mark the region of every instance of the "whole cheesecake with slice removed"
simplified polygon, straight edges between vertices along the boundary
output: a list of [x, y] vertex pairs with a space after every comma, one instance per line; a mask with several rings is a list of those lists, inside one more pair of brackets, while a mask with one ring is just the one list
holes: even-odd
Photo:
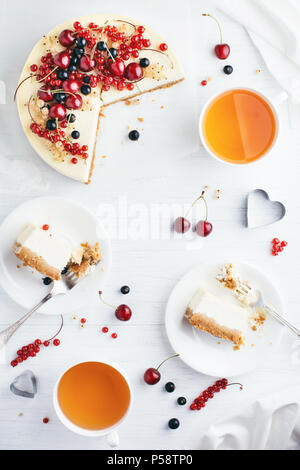
[[91, 180], [94, 164], [97, 134], [100, 124], [102, 107], [138, 96], [144, 93], [171, 86], [184, 80], [183, 71], [174, 53], [166, 42], [156, 31], [140, 22], [118, 15], [95, 14], [71, 20], [61, 24], [48, 33], [35, 45], [26, 62], [20, 78], [16, 94], [19, 115], [27, 138], [38, 154], [47, 164], [64, 175], [87, 184]]
[[231, 341], [235, 344], [237, 348], [244, 343], [244, 339], [248, 326], [248, 313], [247, 309], [239, 306], [227, 303], [200, 287], [196, 292], [188, 305], [185, 313], [185, 317], [194, 327], [217, 337]]
[[22, 261], [24, 266], [29, 266], [44, 275], [54, 280], [60, 280], [62, 271], [72, 270], [77, 276], [81, 278], [90, 273], [100, 261], [101, 257], [99, 247], [97, 242], [93, 248], [87, 243], [82, 244], [78, 248], [66, 237], [51, 230], [46, 230], [30, 222], [21, 232], [18, 237], [12, 248], [16, 256]]

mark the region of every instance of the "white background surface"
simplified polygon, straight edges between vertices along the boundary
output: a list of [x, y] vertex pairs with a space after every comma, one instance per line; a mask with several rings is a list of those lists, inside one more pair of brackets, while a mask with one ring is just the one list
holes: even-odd
[[[190, 401], [212, 382], [211, 378], [200, 375], [176, 359], [165, 365], [161, 382], [153, 388], [145, 385], [142, 378], [145, 368], [156, 366], [160, 361], [173, 352], [166, 337], [164, 326], [165, 305], [172, 288], [183, 274], [195, 265], [216, 256], [239, 259], [260, 267], [277, 284], [284, 299], [288, 318], [300, 327], [298, 304], [300, 274], [297, 260], [300, 227], [298, 186], [300, 138], [299, 131], [289, 129], [286, 105], [280, 106], [282, 130], [278, 145], [269, 158], [249, 167], [224, 166], [210, 158], [198, 142], [196, 117], [206, 99], [215, 92], [225, 87], [237, 85], [258, 87], [271, 96], [281, 91], [268, 73], [245, 31], [237, 24], [218, 13], [224, 29], [224, 39], [230, 44], [232, 51], [228, 61], [220, 62], [211, 52], [218, 39], [217, 28], [211, 19], [200, 17], [203, 10], [213, 12], [213, 2], [191, 0], [185, 3], [172, 1], [173, 9], [166, 15], [166, 2], [110, 1], [110, 10], [145, 20], [165, 35], [180, 54], [195, 91], [195, 100], [189, 92], [184, 118], [176, 105], [176, 95], [188, 89], [185, 84], [143, 99], [139, 107], [118, 105], [108, 110], [100, 133], [97, 151], [99, 158], [92, 184], [88, 187], [64, 178], [44, 165], [32, 151], [22, 132], [12, 100], [13, 91], [25, 59], [37, 39], [52, 27], [67, 18], [107, 10], [106, 2], [88, 0], [88, 4], [77, 0], [52, 1], [46, 15], [41, 12], [37, 1], [18, 2], [2, 0], [0, 15], [3, 53], [0, 77], [7, 84], [7, 104], [0, 107], [0, 217], [4, 217], [23, 200], [42, 195], [67, 196], [98, 212], [111, 231], [113, 251], [113, 268], [105, 293], [110, 302], [131, 304], [134, 314], [130, 323], [122, 324], [115, 319], [111, 310], [99, 303], [95, 291], [86, 300], [86, 309], [75, 314], [89, 318], [85, 330], [69, 316], [65, 318], [66, 326], [60, 336], [62, 346], [42, 351], [38, 357], [15, 369], [8, 365], [19, 347], [39, 337], [45, 338], [57, 329], [59, 318], [35, 315], [12, 339], [3, 355], [0, 367], [0, 449], [107, 449], [106, 441], [80, 437], [63, 428], [54, 413], [51, 396], [55, 380], [67, 363], [95, 354], [119, 363], [128, 373], [135, 391], [135, 400], [132, 414], [120, 430], [121, 449], [197, 449], [200, 436], [210, 424], [229, 416], [260, 396], [299, 383], [299, 366], [292, 362], [294, 337], [287, 333], [275, 355], [254, 372], [241, 378], [245, 388], [242, 393], [234, 387], [219, 395], [202, 411], [198, 413], [176, 405], [176, 398], [184, 394]], [[159, 239], [151, 237], [148, 225], [153, 227], [157, 218], [150, 218], [148, 210], [157, 204], [178, 205], [174, 215], [181, 215], [182, 207], [198, 196], [204, 185], [209, 185], [208, 200], [214, 233], [202, 243], [170, 238], [169, 219], [167, 215], [162, 220]], [[254, 230], [244, 228], [245, 198], [250, 189], [265, 188], [272, 198], [280, 200], [288, 206], [285, 220], [274, 225]], [[38, 376], [39, 393], [32, 401], [13, 396], [9, 390], [10, 380], [27, 367]], [[24, 312], [0, 290], [0, 327], [4, 328]], [[276, 258], [270, 256], [270, 241], [275, 235], [290, 242], [285, 252]], [[137, 117], [144, 117], [142, 136], [138, 143], [128, 142], [126, 125], [137, 126]], [[104, 324], [120, 334], [117, 341], [99, 332]], [[167, 430], [167, 421], [173, 417], [179, 417], [182, 426], [176, 431]], [[181, 132], [186, 138], [186, 147], [174, 148], [175, 134]], [[176, 383], [176, 391], [172, 394], [164, 393], [163, 386], [169, 379]], [[223, 75], [222, 69], [226, 62], [235, 67], [232, 76]], [[125, 297], [117, 291], [125, 283], [131, 287], [131, 294]], [[120, 196], [129, 209], [127, 216], [120, 210]], [[216, 188], [222, 189], [222, 197], [217, 201], [213, 197]], [[200, 87], [200, 81], [212, 77], [207, 87]], [[115, 215], [105, 216], [105, 210], [115, 208]], [[145, 213], [141, 224], [137, 216], [138, 211]], [[44, 416], [51, 418], [48, 425], [41, 423]]]

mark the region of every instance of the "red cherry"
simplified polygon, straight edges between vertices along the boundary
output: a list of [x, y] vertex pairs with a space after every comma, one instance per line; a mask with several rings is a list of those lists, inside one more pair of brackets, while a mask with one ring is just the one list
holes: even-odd
[[224, 60], [229, 56], [230, 52], [230, 47], [228, 44], [224, 43], [225, 44], [219, 44], [215, 46], [215, 53], [218, 58], [222, 60]]
[[199, 236], [204, 237], [206, 237], [212, 232], [213, 228], [212, 224], [209, 222], [201, 220], [196, 225], [195, 230]]
[[82, 71], [88, 72], [94, 69], [96, 65], [96, 63], [94, 59], [93, 59], [88, 55], [83, 55], [80, 60], [79, 67]]
[[116, 309], [115, 314], [118, 319], [122, 321], [128, 321], [131, 317], [132, 316], [132, 312], [130, 308], [127, 305], [123, 304]]
[[178, 217], [174, 222], [174, 226], [173, 224], [174, 230], [178, 233], [184, 233], [188, 231], [190, 229], [191, 225], [191, 224], [188, 219], [187, 219], [183, 217]]
[[54, 61], [55, 65], [59, 66], [60, 68], [65, 69], [70, 65], [70, 55], [69, 51], [66, 50], [59, 53], [54, 56]]
[[138, 63], [132, 62], [126, 66], [125, 72], [124, 74], [127, 79], [131, 81], [133, 81], [141, 79], [143, 76], [143, 69]]
[[80, 95], [76, 94], [75, 96], [73, 95], [68, 96], [65, 103], [67, 108], [70, 109], [80, 109], [82, 106], [82, 99]]
[[115, 61], [110, 64], [110, 70], [112, 74], [118, 77], [122, 77], [124, 75], [125, 69], [125, 64], [123, 60], [121, 59], [116, 59]]
[[59, 36], [59, 43], [65, 47], [72, 46], [75, 41], [75, 37], [73, 36], [73, 32], [70, 30], [66, 29], [62, 31]]
[[67, 92], [76, 94], [79, 91], [80, 87], [80, 83], [76, 80], [68, 79], [64, 81], [63, 80], [62, 88]]
[[150, 368], [146, 370], [144, 374], [144, 380], [147, 384], [152, 385], [153, 385], [159, 382], [161, 378], [161, 374], [160, 373], [157, 369], [153, 368]]
[[52, 119], [55, 119], [62, 120], [65, 118], [66, 114], [66, 110], [64, 106], [60, 104], [56, 104], [52, 105], [49, 111], [49, 114]]
[[162, 361], [157, 368], [149, 368], [145, 371], [144, 376], [144, 380], [147, 384], [152, 385], [153, 385], [159, 382], [161, 377], [161, 375], [159, 371], [159, 368], [167, 361], [172, 358], [180, 356], [178, 355], [180, 354], [175, 354]]
[[42, 100], [46, 102], [51, 101], [53, 98], [53, 94], [50, 87], [43, 85], [38, 91], [38, 97]]

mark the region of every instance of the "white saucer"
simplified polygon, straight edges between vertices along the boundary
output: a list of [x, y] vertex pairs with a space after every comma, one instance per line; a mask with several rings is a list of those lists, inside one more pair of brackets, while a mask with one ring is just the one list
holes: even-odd
[[39, 313], [52, 314], [60, 314], [70, 312], [77, 312], [80, 308], [88, 305], [89, 299], [102, 289], [111, 267], [111, 246], [107, 235], [96, 216], [79, 204], [64, 198], [52, 197], [44, 197], [28, 201], [18, 207], [5, 219], [0, 227], [0, 281], [3, 288], [12, 299], [23, 307], [29, 310], [43, 298], [49, 290], [49, 286], [43, 286], [42, 275], [28, 267], [21, 266], [18, 270], [17, 266], [22, 264], [13, 253], [11, 247], [22, 229], [27, 223], [32, 222], [40, 226], [47, 224], [69, 237], [79, 246], [83, 241], [92, 244], [99, 242], [102, 259], [94, 271], [85, 278], [71, 291], [64, 295], [52, 299], [39, 309]]
[[[260, 366], [269, 354], [273, 352], [279, 343], [283, 329], [282, 325], [272, 318], [268, 316], [263, 326], [257, 327], [257, 331], [253, 331], [250, 327], [246, 339], [246, 346], [242, 346], [240, 350], [234, 351], [232, 343], [215, 337], [192, 327], [184, 317], [185, 310], [191, 298], [199, 287], [205, 287], [212, 293], [222, 298], [227, 302], [236, 303], [237, 301], [229, 290], [225, 288], [215, 279], [220, 267], [229, 261], [222, 263], [209, 263], [200, 265], [185, 275], [174, 288], [169, 299], [166, 310], [166, 330], [171, 345], [185, 363], [200, 372], [215, 377], [230, 377], [246, 373]], [[248, 280], [250, 284], [262, 291], [266, 303], [271, 304], [281, 315], [283, 312], [283, 304], [278, 291], [267, 277], [257, 269], [244, 263], [233, 263], [237, 268], [242, 280]]]

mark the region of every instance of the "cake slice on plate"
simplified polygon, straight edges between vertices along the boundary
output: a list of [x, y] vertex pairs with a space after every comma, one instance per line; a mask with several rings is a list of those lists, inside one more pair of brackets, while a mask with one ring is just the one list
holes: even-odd
[[199, 288], [189, 303], [185, 313], [185, 318], [196, 328], [211, 334], [211, 335], [231, 341], [235, 344], [237, 348], [244, 343], [243, 339], [246, 333], [248, 326], [248, 314], [247, 309], [227, 303], [213, 295], [203, 288]]
[[101, 258], [98, 242], [93, 248], [86, 243], [77, 248], [67, 237], [50, 230], [48, 226], [39, 227], [30, 222], [21, 232], [12, 248], [17, 257], [22, 261], [25, 266], [29, 266], [44, 275], [54, 280], [61, 280], [61, 272], [67, 269], [71, 269], [79, 277], [83, 277], [93, 270]]

